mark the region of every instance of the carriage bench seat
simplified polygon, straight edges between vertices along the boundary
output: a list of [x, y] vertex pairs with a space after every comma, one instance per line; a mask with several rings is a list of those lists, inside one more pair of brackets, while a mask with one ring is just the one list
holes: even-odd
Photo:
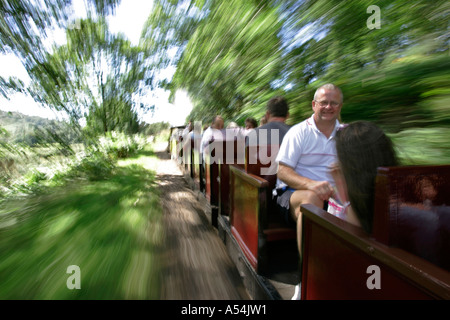
[[234, 236], [246, 257], [257, 273], [262, 274], [267, 270], [268, 259], [268, 244], [278, 241], [292, 241], [296, 243], [296, 228], [285, 224], [280, 215], [276, 213], [275, 207], [272, 201], [272, 191], [275, 185], [276, 179], [276, 174], [261, 175], [260, 169], [271, 165], [269, 163], [261, 164], [257, 159], [249, 161], [255, 153], [249, 156], [248, 149], [247, 152], [245, 168], [237, 165], [230, 165], [230, 220], [231, 230]]
[[313, 205], [306, 204], [301, 207], [302, 215], [302, 273], [301, 298], [305, 300], [328, 299], [338, 300], [343, 299], [354, 299], [361, 300], [384, 299], [389, 300], [399, 299], [403, 300], [428, 299], [450, 299], [450, 273], [425, 260], [399, 248], [387, 246], [375, 240], [362, 229], [332, 215]]
[[450, 165], [431, 165], [427, 166], [413, 166], [379, 167], [376, 180], [374, 214], [373, 237], [378, 241], [388, 246], [400, 248], [429, 261], [438, 266], [450, 272]]

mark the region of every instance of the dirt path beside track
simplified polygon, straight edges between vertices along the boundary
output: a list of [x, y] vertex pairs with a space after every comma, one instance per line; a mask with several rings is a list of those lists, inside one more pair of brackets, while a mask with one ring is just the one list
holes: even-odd
[[216, 231], [208, 222], [204, 213], [205, 209], [200, 200], [198, 194], [189, 188], [188, 184], [176, 162], [170, 159], [170, 155], [165, 150], [167, 144], [159, 144], [156, 151], [158, 157], [157, 180], [160, 190], [163, 213], [163, 222], [165, 230], [165, 246], [162, 255], [162, 292], [161, 299], [168, 300], [210, 300], [249, 299], [238, 272], [227, 253], [225, 246], [218, 236]]

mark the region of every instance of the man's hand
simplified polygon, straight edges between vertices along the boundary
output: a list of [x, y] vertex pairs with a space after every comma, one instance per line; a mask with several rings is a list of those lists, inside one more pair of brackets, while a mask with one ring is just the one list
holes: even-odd
[[321, 200], [325, 201], [329, 199], [334, 194], [334, 190], [331, 184], [327, 181], [317, 181], [311, 180], [311, 181], [308, 186], [308, 189], [315, 192]]
[[281, 163], [280, 162], [278, 170], [278, 178], [283, 181], [292, 188], [299, 190], [308, 190], [312, 191], [317, 194], [320, 200], [325, 201], [334, 194], [334, 189], [331, 184], [327, 181], [317, 181], [306, 178], [299, 175], [295, 172], [295, 170], [288, 166]]

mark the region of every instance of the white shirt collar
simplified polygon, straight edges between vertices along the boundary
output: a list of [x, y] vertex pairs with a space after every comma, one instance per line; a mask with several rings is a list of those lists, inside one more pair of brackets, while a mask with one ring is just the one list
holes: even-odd
[[[307, 124], [311, 126], [312, 128], [318, 132], [322, 132], [317, 128], [314, 118], [314, 114], [313, 113], [311, 117], [307, 119]], [[340, 126], [340, 122], [336, 119], [336, 122], [333, 130], [331, 136], [330, 134], [330, 138], [333, 138], [335, 135], [337, 131], [337, 130]]]

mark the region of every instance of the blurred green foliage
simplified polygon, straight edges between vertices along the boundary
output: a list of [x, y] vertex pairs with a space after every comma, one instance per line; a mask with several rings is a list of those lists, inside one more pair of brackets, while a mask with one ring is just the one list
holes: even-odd
[[[147, 26], [170, 26], [159, 33], [143, 32], [143, 41], [154, 43], [164, 35], [165, 47], [178, 47], [178, 53], [170, 62], [177, 67], [173, 80], [166, 84], [173, 94], [179, 89], [187, 90], [195, 106], [189, 118], [206, 123], [216, 114], [221, 114], [229, 121], [235, 121], [242, 125], [246, 117], [260, 118], [264, 114], [267, 101], [275, 95], [284, 95], [290, 103], [290, 124], [298, 123], [312, 114], [311, 103], [315, 90], [322, 84], [331, 82], [340, 86], [344, 94], [344, 105], [341, 118], [345, 122], [363, 119], [375, 122], [391, 134], [402, 132], [420, 132], [428, 145], [418, 152], [424, 155], [422, 161], [428, 161], [434, 157], [437, 163], [449, 162], [448, 153], [434, 150], [445, 146], [430, 142], [444, 140], [445, 129], [421, 130], [427, 128], [446, 128], [450, 121], [450, 71], [448, 19], [449, 6], [446, 0], [382, 1], [357, 0], [341, 1], [335, 0], [237, 1], [201, 1], [201, 7], [197, 1], [178, 1], [156, 0], [163, 15], [151, 15]], [[369, 28], [368, 22], [379, 18], [380, 28]], [[367, 9], [373, 5], [379, 6], [379, 16]], [[403, 139], [397, 139], [397, 143], [414, 145]], [[186, 37], [185, 30], [189, 30], [191, 35]], [[181, 30], [176, 27], [181, 25], [186, 26]], [[402, 149], [413, 151], [409, 146]]]
[[414, 128], [401, 131], [397, 133], [389, 134], [390, 137], [393, 141], [400, 160], [403, 165], [420, 165], [425, 164], [429, 165], [438, 164], [449, 164], [450, 154], [450, 128], [446, 127], [428, 127], [426, 128]]
[[[64, 113], [69, 117], [71, 126], [81, 131], [82, 123], [87, 125], [82, 129], [87, 136], [91, 136], [115, 130], [133, 134], [139, 131], [139, 122], [137, 110], [149, 108], [138, 99], [145, 94], [143, 87], [144, 76], [148, 67], [145, 63], [145, 53], [140, 47], [132, 45], [123, 35], [110, 32], [105, 16], [114, 12], [120, 0], [89, 0], [83, 2], [88, 16], [84, 19], [73, 20], [72, 0], [51, 0], [34, 2], [20, 0], [14, 1], [2, 2], [0, 6], [0, 53], [14, 53], [21, 61], [31, 81], [26, 86], [22, 80], [13, 77], [6, 79], [0, 77], [0, 94], [7, 97], [14, 91], [29, 95], [37, 102]], [[60, 27], [66, 32], [66, 44], [56, 44], [53, 39], [49, 39], [49, 30]]]
[[[438, 0], [431, 2], [427, 0], [401, 1], [382, 0], [375, 2], [368, 0], [266, 0], [262, 1], [172, 0], [156, 0], [144, 26], [139, 45], [135, 46], [122, 36], [110, 32], [104, 16], [114, 11], [119, 0], [92, 0], [84, 2], [89, 14], [84, 20], [71, 21], [67, 7], [71, 0], [50, 0], [43, 3], [16, 1], [5, 4], [0, 16], [2, 52], [16, 52], [33, 81], [27, 88], [19, 79], [0, 79], [0, 93], [6, 96], [12, 90], [27, 92], [37, 101], [69, 114], [73, 128], [81, 125], [79, 119], [86, 119], [86, 127], [82, 131], [86, 140], [99, 134], [114, 131], [135, 133], [143, 129], [137, 116], [137, 109], [148, 110], [155, 107], [146, 105], [140, 100], [158, 86], [170, 90], [172, 100], [178, 89], [186, 89], [195, 106], [188, 118], [206, 123], [216, 114], [222, 114], [227, 122], [234, 121], [241, 125], [247, 117], [259, 118], [264, 114], [267, 101], [275, 95], [284, 95], [290, 103], [290, 124], [296, 123], [311, 115], [311, 102], [315, 89], [321, 84], [331, 82], [342, 87], [345, 99], [341, 120], [346, 122], [362, 119], [376, 122], [391, 134], [414, 128], [445, 127], [449, 125], [450, 79], [448, 16], [449, 8], [448, 1]], [[47, 47], [41, 44], [51, 26], [65, 26], [67, 44]], [[177, 68], [172, 78], [163, 78], [160, 73], [170, 67]], [[368, 26], [378, 18], [379, 29]], [[367, 9], [374, 5], [379, 8], [379, 14]]]
[[71, 144], [81, 142], [81, 133], [75, 129], [66, 121], [51, 120], [34, 116], [29, 116], [16, 112], [5, 112], [0, 110], [0, 127], [2, 131], [0, 134], [0, 143], [6, 144], [7, 143], [13, 144], [22, 143], [29, 146], [40, 145], [47, 143], [61, 143], [61, 147]]
[[150, 136], [158, 136], [165, 130], [166, 130], [170, 129], [170, 123], [168, 122], [158, 122], [149, 124], [147, 123], [142, 125], [140, 132], [145, 135]]
[[[442, 54], [437, 56], [411, 57], [407, 59], [400, 59], [385, 66], [381, 66], [377, 69], [360, 70], [349, 72], [344, 76], [337, 78], [334, 82], [342, 88], [344, 95], [344, 105], [341, 112], [342, 120], [346, 122], [363, 119], [376, 122], [387, 130], [395, 132], [413, 127], [434, 126], [438, 125], [445, 126], [450, 123], [449, 109], [450, 97], [450, 78], [446, 75], [450, 74], [450, 59]], [[307, 87], [307, 90], [297, 97], [305, 102], [300, 102], [291, 109], [293, 114], [290, 122], [297, 123], [312, 113], [311, 102], [315, 90], [321, 83], [317, 81]]]
[[[2, 282], [0, 289], [0, 299], [158, 299], [160, 295], [159, 248], [162, 244], [163, 238], [158, 191], [155, 184], [154, 166], [156, 162], [154, 153], [145, 136], [111, 132], [101, 137], [99, 142], [89, 146], [78, 145], [72, 146], [74, 153], [56, 158], [58, 148], [46, 147], [13, 146], [12, 150], [2, 149], [3, 159], [13, 159], [14, 167], [28, 169], [24, 175], [17, 172], [1, 183], [0, 220], [0, 271]], [[67, 266], [78, 265], [81, 271], [81, 290], [71, 290], [66, 287], [68, 277]], [[40, 161], [39, 150], [42, 155], [51, 155], [45, 163]], [[20, 153], [22, 157], [11, 158]], [[21, 159], [28, 163], [20, 164]]]
[[[380, 0], [375, 4], [369, 0], [266, 0], [262, 1], [172, 0], [156, 0], [143, 29], [140, 43], [136, 47], [121, 35], [110, 32], [105, 16], [113, 11], [119, 0], [92, 0], [84, 2], [89, 15], [84, 19], [72, 21], [67, 8], [72, 0], [52, 0], [37, 3], [22, 1], [5, 2], [0, 13], [1, 52], [14, 52], [20, 57], [32, 83], [27, 87], [18, 79], [0, 79], [0, 93], [6, 96], [12, 90], [28, 93], [37, 101], [69, 114], [71, 127], [80, 127], [80, 119], [86, 119], [86, 127], [78, 130], [87, 144], [97, 135], [115, 131], [135, 133], [145, 128], [138, 122], [137, 109], [150, 109], [139, 99], [158, 86], [171, 90], [172, 99], [178, 89], [186, 89], [195, 106], [189, 118], [206, 123], [216, 114], [222, 114], [227, 120], [242, 124], [246, 117], [260, 118], [264, 114], [267, 101], [275, 95], [284, 95], [290, 103], [290, 124], [298, 123], [311, 114], [311, 102], [315, 89], [323, 83], [332, 82], [342, 87], [345, 101], [341, 119], [346, 122], [362, 119], [376, 122], [390, 134], [417, 128], [449, 126], [450, 81], [448, 76], [450, 69], [448, 19], [449, 6], [446, 0], [431, 1], [426, 0], [402, 1]], [[49, 47], [42, 44], [48, 29], [55, 26], [65, 27], [67, 44]], [[374, 11], [367, 10], [373, 5], [379, 7], [379, 28], [372, 29], [367, 23], [374, 20]], [[177, 67], [173, 78], [161, 78], [159, 73], [169, 67]], [[65, 135], [57, 132], [53, 137]], [[434, 133], [439, 137], [442, 131]]]
[[26, 194], [47, 192], [47, 189], [53, 186], [60, 186], [74, 180], [100, 181], [108, 178], [115, 168], [118, 159], [131, 157], [141, 150], [148, 144], [147, 137], [138, 134], [130, 135], [118, 132], [110, 132], [98, 138], [97, 142], [89, 146], [77, 145], [71, 145], [72, 154], [62, 154], [56, 145], [31, 147], [24, 145], [14, 145], [10, 151], [0, 146], [0, 152], [2, 156], [0, 160], [2, 167], [0, 171], [0, 194], [4, 197]]

